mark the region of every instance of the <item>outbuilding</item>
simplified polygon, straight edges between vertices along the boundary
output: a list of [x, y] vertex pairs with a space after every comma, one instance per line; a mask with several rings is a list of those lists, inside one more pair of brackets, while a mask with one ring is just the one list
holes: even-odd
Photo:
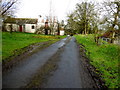
[[4, 24], [4, 29], [7, 31], [17, 31], [22, 32], [35, 33], [36, 29], [37, 29], [37, 25], [38, 19], [28, 18], [6, 18], [8, 19], [4, 20], [3, 24], [4, 22], [3, 26]]

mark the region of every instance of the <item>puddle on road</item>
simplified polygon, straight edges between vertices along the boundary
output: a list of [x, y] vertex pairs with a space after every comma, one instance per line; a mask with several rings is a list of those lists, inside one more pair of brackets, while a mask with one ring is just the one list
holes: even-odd
[[12, 68], [12, 72], [10, 72], [5, 75], [4, 75], [3, 79], [4, 83], [3, 81], [3, 87], [10, 88], [17, 88], [27, 85], [25, 84], [29, 82], [28, 81], [36, 72], [39, 68], [45, 64], [47, 60], [55, 54], [59, 48], [66, 44], [67, 43], [65, 43], [68, 38], [64, 38], [66, 39], [63, 39], [47, 48], [43, 50], [32, 55], [24, 60], [24, 62], [19, 63], [13, 70]]
[[65, 38], [61, 40], [63, 40], [64, 41], [68, 39], [66, 38]]
[[65, 45], [66, 44], [65, 41], [70, 37], [65, 37], [67, 38], [62, 39], [60, 43], [58, 45], [59, 48]]
[[57, 46], [61, 47], [65, 45], [65, 44], [66, 43], [62, 42]]

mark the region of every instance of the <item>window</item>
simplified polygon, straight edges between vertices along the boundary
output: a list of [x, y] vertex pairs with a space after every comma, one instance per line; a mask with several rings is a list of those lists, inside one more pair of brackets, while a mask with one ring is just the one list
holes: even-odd
[[35, 27], [36, 26], [32, 25], [32, 29], [35, 29]]

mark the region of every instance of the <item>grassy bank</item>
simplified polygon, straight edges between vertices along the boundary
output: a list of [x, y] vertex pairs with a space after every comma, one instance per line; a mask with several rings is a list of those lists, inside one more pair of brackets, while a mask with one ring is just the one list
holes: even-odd
[[93, 35], [76, 35], [77, 42], [85, 46], [86, 51], [87, 50], [86, 54], [89, 59], [90, 59], [90, 63], [98, 70], [102, 78], [105, 82], [106, 86], [108, 86], [110, 88], [118, 88], [120, 84], [118, 80], [119, 78], [118, 68], [120, 64], [120, 61], [119, 63], [118, 59], [120, 56], [120, 46], [106, 43], [107, 44], [104, 44], [99, 46], [98, 47], [94, 41], [94, 39]]
[[2, 60], [4, 60], [9, 57], [15, 54], [17, 52], [15, 52], [17, 49], [18, 53], [20, 49], [28, 46], [35, 43], [41, 42], [45, 42], [50, 40], [54, 41], [52, 40], [60, 40], [58, 39], [66, 37], [64, 36], [56, 36], [46, 35], [48, 36], [44, 35], [39, 35], [35, 34], [27, 33], [13, 32], [12, 34], [8, 32], [2, 32]]

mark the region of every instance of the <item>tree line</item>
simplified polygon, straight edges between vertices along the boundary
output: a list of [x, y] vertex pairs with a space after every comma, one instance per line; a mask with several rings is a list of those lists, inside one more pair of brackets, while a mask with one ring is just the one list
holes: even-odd
[[114, 30], [119, 30], [120, 28], [120, 1], [114, 0], [116, 1], [107, 1], [102, 3], [98, 3], [88, 2], [77, 3], [76, 6], [75, 10], [68, 14], [67, 17], [68, 18], [67, 21], [66, 29], [66, 33], [83, 34], [87, 34], [98, 33], [98, 29], [99, 31], [101, 30], [105, 31]]

